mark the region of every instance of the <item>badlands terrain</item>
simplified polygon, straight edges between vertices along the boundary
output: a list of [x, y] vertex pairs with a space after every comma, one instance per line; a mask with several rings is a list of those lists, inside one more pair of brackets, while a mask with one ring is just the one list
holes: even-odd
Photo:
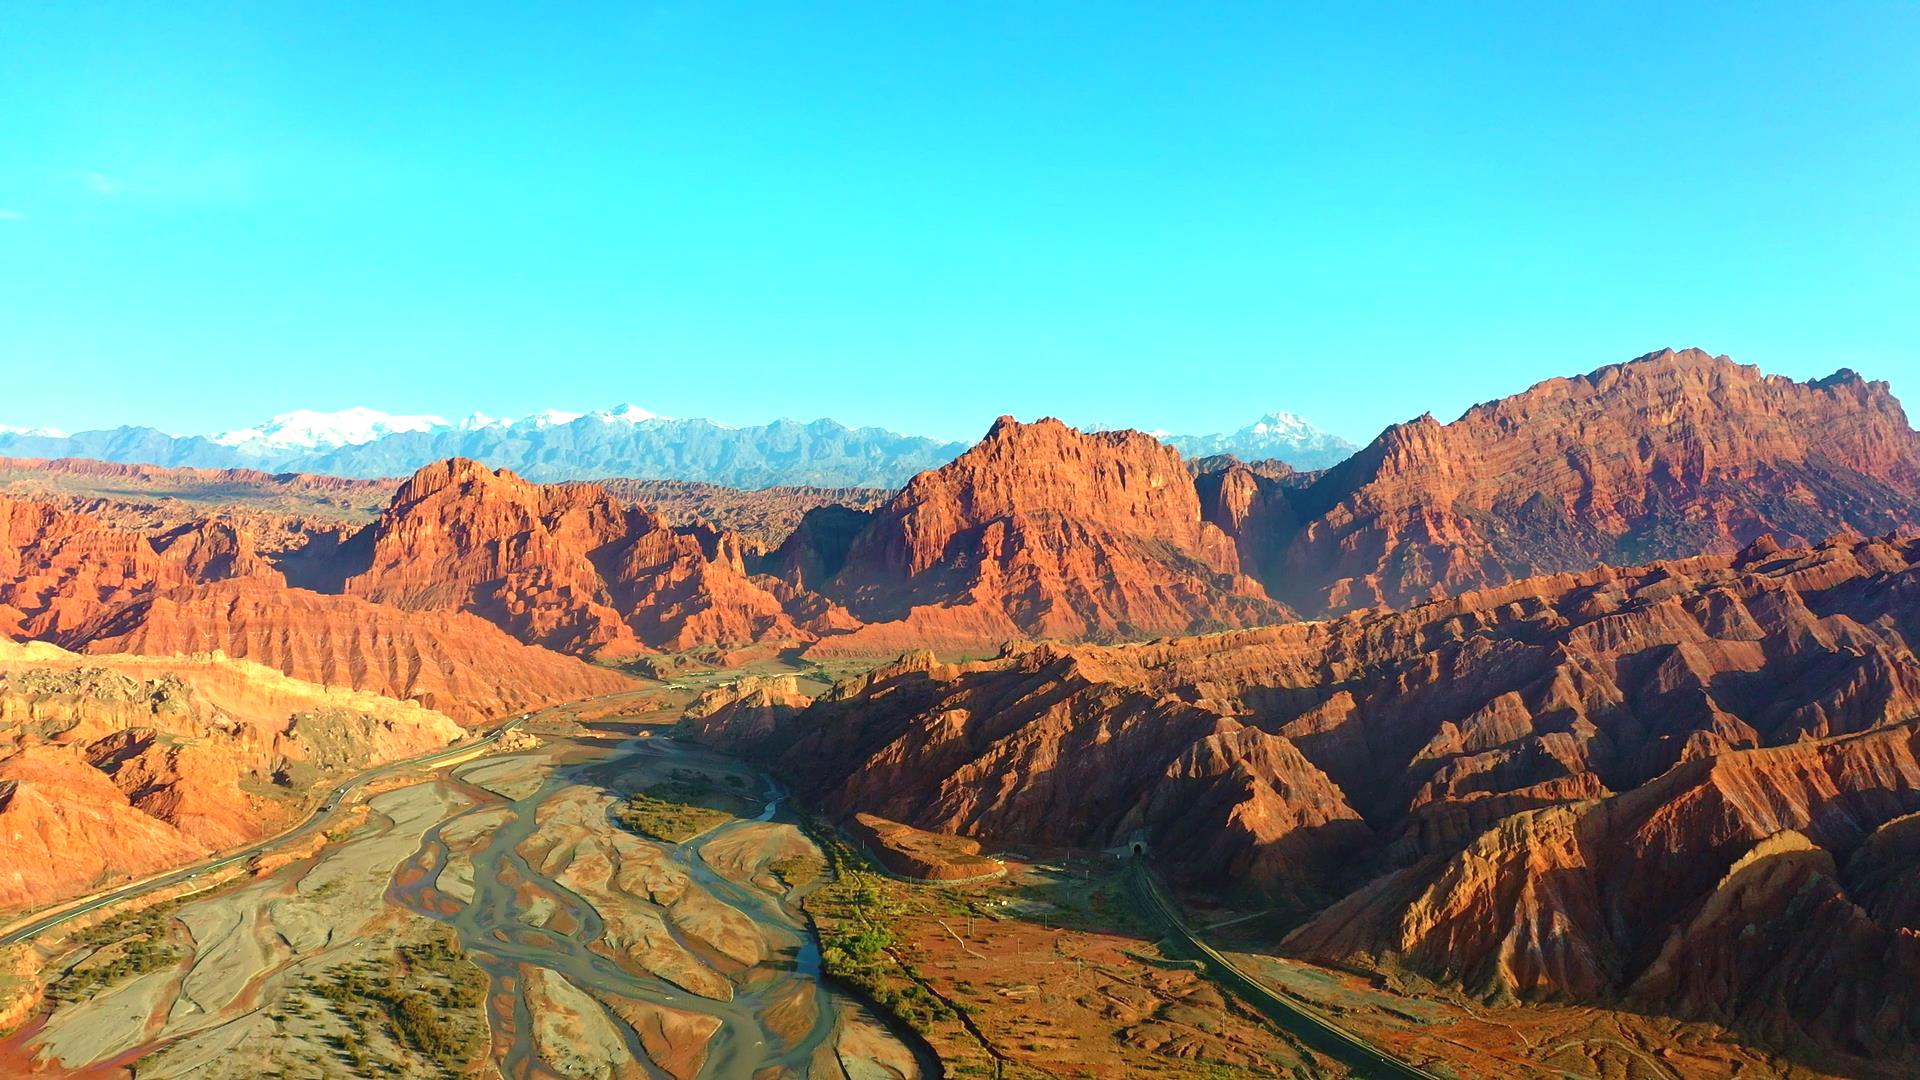
[[[1693, 350], [1667, 350], [1479, 405], [1451, 424], [1420, 417], [1323, 469], [1231, 456], [1225, 443], [1103, 431], [1003, 418], [976, 444], [933, 454], [897, 489], [825, 469], [817, 487], [734, 488], [656, 473], [599, 482], [536, 483], [497, 459], [438, 454], [381, 479], [172, 466], [175, 443], [121, 438], [114, 460], [0, 460], [0, 1074], [30, 1076], [1224, 1076], [1887, 1077], [1911, 1075], [1920, 1038], [1920, 439], [1885, 386], [1848, 371], [1800, 383]], [[383, 435], [438, 447], [453, 432]]]

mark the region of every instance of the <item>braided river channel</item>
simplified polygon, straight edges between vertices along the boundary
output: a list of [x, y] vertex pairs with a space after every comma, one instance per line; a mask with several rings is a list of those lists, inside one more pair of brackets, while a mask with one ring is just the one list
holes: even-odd
[[[777, 782], [743, 762], [664, 736], [669, 707], [645, 723], [577, 724], [579, 710], [552, 710], [538, 718], [544, 737], [456, 764], [389, 778], [329, 814], [325, 840], [316, 832], [252, 873], [158, 896], [89, 934], [83, 927], [38, 943], [50, 980], [64, 989], [27, 1024], [0, 1039], [0, 1075], [66, 1080], [340, 1080], [359, 1076], [531, 1080], [774, 1080], [785, 1077], [903, 1080], [941, 1074], [923, 1041], [821, 977], [820, 948], [800, 905], [824, 881], [825, 860], [794, 817]], [[634, 795], [673, 794], [663, 805], [692, 815], [685, 830], [648, 829], [631, 817]], [[137, 974], [101, 978], [89, 972], [125, 969], [131, 941], [142, 950]]]

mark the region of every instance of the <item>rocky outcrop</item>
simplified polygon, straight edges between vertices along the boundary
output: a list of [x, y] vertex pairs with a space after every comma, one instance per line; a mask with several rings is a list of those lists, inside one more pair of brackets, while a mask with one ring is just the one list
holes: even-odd
[[1300, 489], [1305, 481], [1279, 462], [1244, 463], [1229, 457], [1212, 457], [1190, 463], [1203, 517], [1233, 539], [1244, 570], [1262, 581], [1279, 582], [1281, 550], [1274, 539], [1295, 534], [1300, 526], [1291, 493]]
[[[331, 559], [383, 558], [384, 575], [366, 579], [365, 590], [392, 596], [394, 605], [298, 589], [260, 552], [253, 532], [222, 516], [155, 531], [127, 529], [45, 504], [0, 497], [0, 637], [45, 640], [83, 651], [165, 654], [223, 651], [317, 683], [416, 700], [468, 723], [626, 687], [624, 677], [545, 650], [524, 647], [481, 619], [461, 612], [460, 588], [517, 541], [507, 527], [490, 539], [467, 530], [450, 542], [431, 523], [411, 524], [400, 534], [440, 538], [438, 545], [423, 543], [416, 564], [389, 542], [337, 540]], [[634, 619], [666, 641], [674, 634], [726, 636], [753, 604], [771, 605], [765, 624], [782, 619], [777, 600], [746, 583], [738, 555], [716, 540], [709, 555], [696, 539], [661, 529], [626, 538], [608, 560], [617, 560], [614, 582], [645, 614]], [[553, 603], [537, 561], [513, 569], [527, 581], [526, 593], [491, 593], [495, 617], [528, 633], [575, 642], [592, 637], [594, 611], [562, 582]], [[590, 562], [577, 581], [606, 589]], [[638, 513], [607, 504], [610, 517], [626, 523]], [[699, 565], [683, 572], [687, 546], [699, 553]], [[632, 634], [616, 615], [613, 635]], [[312, 578], [327, 579], [324, 568], [309, 567]], [[733, 606], [713, 598], [745, 597]]]
[[682, 712], [681, 725], [712, 740], [743, 747], [756, 744], [774, 733], [783, 722], [811, 704], [813, 698], [802, 691], [795, 675], [767, 676], [748, 675], [731, 685], [706, 691]]
[[659, 649], [674, 651], [705, 645], [806, 637], [775, 596], [748, 578], [737, 538], [697, 526], [673, 527], [648, 512], [622, 505], [595, 484], [537, 485], [468, 460], [454, 459], [423, 468], [407, 481], [372, 528], [368, 565], [345, 581], [349, 594], [413, 611], [468, 611], [491, 621], [523, 641], [570, 653], [613, 659]]
[[1322, 959], [1417, 973], [1489, 994], [1612, 1002], [1738, 1026], [1778, 1043], [1887, 1055], [1913, 1045], [1916, 877], [1910, 866], [1920, 802], [1920, 539], [1893, 537], [1788, 549], [1763, 541], [1731, 554], [1526, 579], [1405, 610], [1117, 646], [1026, 645], [989, 660], [955, 665], [921, 653], [835, 690], [734, 748], [773, 757], [827, 808], [1002, 841], [1076, 845], [1146, 842], [1159, 863], [1199, 883], [1258, 891], [1305, 918], [1288, 947]]
[[1273, 621], [1287, 616], [1241, 568], [1233, 543], [1202, 516], [1194, 485], [1175, 451], [1138, 432], [1081, 433], [1051, 419], [1028, 425], [1003, 417], [980, 443], [944, 467], [918, 475], [851, 538], [843, 557], [828, 547], [811, 562], [789, 552], [788, 565], [802, 578], [832, 572], [818, 589], [870, 626], [816, 644], [815, 655], [873, 654], [911, 646], [933, 646], [947, 651], [990, 650], [1009, 638], [1118, 639]]
[[1212, 711], [1148, 692], [1103, 661], [1102, 651], [1049, 645], [1018, 647], [993, 660], [947, 665], [922, 652], [841, 686], [784, 724], [743, 728], [723, 713], [687, 721], [696, 733], [737, 751], [777, 757], [791, 774], [808, 781], [807, 793], [838, 814], [864, 812], [931, 830], [1050, 845], [1109, 847], [1144, 838], [1186, 854], [1216, 879], [1261, 874], [1263, 882], [1308, 887], [1337, 851], [1358, 845], [1369, 831], [1335, 787], [1283, 737], [1252, 729]]
[[1684, 765], [1637, 789], [1601, 800], [1547, 807], [1506, 818], [1455, 854], [1425, 860], [1376, 882], [1292, 933], [1288, 946], [1317, 956], [1405, 967], [1484, 992], [1627, 1002], [1638, 1008], [1737, 1026], [1775, 1042], [1907, 1053], [1920, 1039], [1920, 998], [1912, 978], [1920, 968], [1920, 934], [1893, 912], [1879, 917], [1869, 907], [1883, 865], [1868, 854], [1859, 872], [1840, 872], [1836, 854], [1856, 850], [1881, 824], [1920, 807], [1920, 726], [1910, 722], [1846, 738], [1733, 752]]
[[15, 910], [44, 904], [63, 897], [80, 894], [120, 876], [141, 877], [207, 855], [207, 849], [172, 826], [133, 807], [108, 776], [92, 766], [77, 748], [42, 746], [0, 757], [0, 835], [7, 837], [7, 858], [0, 870], [0, 910]]
[[216, 651], [258, 663], [306, 681], [412, 701], [470, 724], [633, 686], [625, 676], [547, 650], [521, 644], [481, 618], [457, 612], [412, 612], [347, 596], [329, 596], [252, 581], [236, 581], [169, 591], [122, 607], [73, 633], [65, 642], [89, 653], [187, 654]]
[[269, 667], [216, 652], [167, 656], [75, 654], [46, 643], [0, 643], [0, 749], [33, 740], [91, 745], [131, 730], [187, 739], [219, 738], [241, 761], [243, 770], [266, 777], [301, 762], [323, 771], [350, 769], [424, 753], [455, 741], [464, 732], [446, 715], [410, 701], [296, 679]]
[[[157, 548], [192, 535], [209, 522], [232, 536], [213, 536], [212, 553], [243, 544], [250, 560], [264, 561], [298, 587], [316, 587], [305, 573], [310, 564], [327, 561], [346, 534], [368, 523], [390, 499], [398, 481], [363, 481], [308, 474], [271, 474], [247, 469], [184, 469], [73, 459], [40, 460], [0, 458], [0, 494], [84, 515], [107, 527], [148, 535]], [[262, 568], [256, 563], [225, 576], [242, 576]], [[337, 577], [326, 591], [339, 591]]]
[[[32, 500], [0, 496], [0, 516], [10, 548], [0, 555], [0, 634], [78, 643], [79, 627], [160, 592], [217, 581], [256, 578], [330, 595], [344, 593], [413, 611], [463, 611], [477, 614], [527, 643], [601, 659], [772, 641], [798, 642], [858, 625], [845, 611], [802, 589], [752, 575], [739, 537], [693, 520], [676, 525], [593, 484], [538, 485], [461, 459], [435, 463], [401, 484], [250, 472], [171, 469], [77, 461], [0, 461], [0, 487], [32, 494]], [[698, 507], [752, 522], [819, 506], [830, 491], [748, 493], [697, 485], [625, 483], [626, 495], [658, 489], [677, 498], [683, 517], [699, 517]], [[368, 503], [377, 497], [388, 505], [373, 521]]]
[[222, 519], [199, 520], [152, 534], [113, 527], [88, 514], [69, 512], [46, 504], [0, 497], [0, 636], [57, 640], [72, 637], [91, 621], [163, 590], [241, 578], [256, 578], [277, 587], [284, 581], [258, 553], [250, 535]]
[[52, 636], [160, 587], [184, 584], [190, 579], [181, 561], [165, 559], [146, 536], [104, 526], [93, 518], [26, 501], [0, 497], [0, 631], [15, 637]]
[[8, 837], [6, 868], [0, 871], [0, 909], [38, 906], [84, 892], [117, 878], [141, 876], [256, 840], [287, 824], [328, 776], [439, 749], [463, 734], [448, 717], [408, 703], [300, 682], [270, 669], [216, 655], [171, 658], [78, 656], [44, 643], [0, 643], [0, 836]]
[[271, 474], [251, 469], [192, 469], [70, 458], [50, 459], [0, 458], [0, 494], [87, 512], [116, 527], [161, 531], [180, 524], [217, 515], [363, 524], [391, 499], [396, 480], [355, 480], [334, 476], [297, 473]]
[[968, 838], [931, 833], [869, 814], [857, 813], [846, 823], [848, 833], [865, 847], [871, 856], [893, 874], [918, 881], [964, 881], [996, 876], [1004, 872], [1002, 865], [995, 859], [982, 855], [980, 842]]
[[856, 513], [877, 508], [893, 496], [894, 489], [871, 487], [776, 487], [745, 489], [689, 481], [610, 479], [597, 482], [608, 494], [626, 504], [644, 507], [675, 525], [703, 525], [712, 530], [737, 534], [751, 555], [765, 554], [781, 545], [813, 510], [832, 509]]
[[278, 582], [284, 580], [269, 560], [260, 554], [253, 533], [222, 517], [180, 525], [155, 536], [152, 542], [162, 556], [177, 563], [187, 580], [205, 582], [260, 576]]
[[1787, 544], [1817, 542], [1837, 533], [1879, 534], [1920, 520], [1920, 442], [1885, 383], [1868, 381], [1848, 370], [1805, 384], [1695, 350], [1664, 351], [1578, 377], [1548, 380], [1512, 397], [1477, 406], [1450, 425], [1425, 417], [1397, 426], [1290, 498], [1295, 525], [1264, 526], [1241, 541], [1262, 550], [1253, 560], [1273, 594], [1307, 612], [1336, 611], [1378, 604], [1399, 605], [1540, 573], [1737, 549], [1766, 533]]

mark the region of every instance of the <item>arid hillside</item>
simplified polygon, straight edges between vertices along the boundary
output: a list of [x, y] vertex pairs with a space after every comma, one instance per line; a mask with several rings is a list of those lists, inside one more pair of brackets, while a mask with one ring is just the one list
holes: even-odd
[[1920, 440], [1886, 385], [1845, 370], [1805, 384], [1695, 350], [1665, 350], [1582, 376], [1549, 380], [1513, 396], [1475, 407], [1450, 425], [1426, 416], [1388, 429], [1370, 445], [1305, 486], [1235, 475], [1208, 515], [1233, 534], [1275, 597], [1309, 613], [1408, 603], [1542, 573], [1735, 550], [1765, 534], [1787, 544], [1818, 542], [1841, 532], [1872, 536], [1920, 522]]
[[0, 874], [0, 911], [39, 906], [116, 880], [155, 872], [265, 836], [291, 823], [325, 778], [438, 749], [463, 736], [449, 717], [411, 702], [303, 682], [266, 667], [213, 654], [165, 657], [77, 655], [44, 643], [0, 643], [0, 834], [9, 837], [7, 867]]
[[924, 654], [839, 687], [803, 711], [777, 700], [710, 707], [692, 724], [720, 744], [770, 757], [829, 808], [1001, 841], [1104, 847], [1140, 840], [1189, 882], [1282, 904], [1304, 920], [1286, 947], [1320, 959], [1406, 971], [1496, 994], [1632, 1002], [1677, 1016], [1725, 1021], [1781, 1042], [1903, 1053], [1920, 1037], [1913, 865], [1899, 861], [1920, 804], [1920, 540], [1888, 537], [1784, 550], [1764, 541], [1735, 553], [1532, 578], [1407, 610], [1121, 646], [1023, 645], [989, 661], [945, 665]]
[[158, 534], [111, 526], [92, 516], [0, 497], [0, 637], [48, 641], [76, 651], [169, 654], [217, 651], [266, 664], [298, 678], [420, 702], [469, 723], [627, 686], [622, 676], [543, 649], [523, 645], [478, 617], [459, 612], [419, 612], [296, 588], [253, 546], [250, 535], [217, 518]]
[[796, 586], [817, 591], [868, 625], [814, 646], [813, 655], [875, 654], [922, 646], [951, 651], [990, 651], [1006, 640], [1037, 637], [1112, 640], [1282, 620], [1289, 614], [1241, 571], [1238, 553], [1226, 535], [1202, 518], [1195, 486], [1176, 452], [1139, 432], [1081, 433], [1053, 419], [1026, 425], [1004, 416], [980, 443], [941, 469], [922, 473], [870, 517], [810, 528], [823, 514], [816, 510], [789, 544], [771, 558], [771, 568]]

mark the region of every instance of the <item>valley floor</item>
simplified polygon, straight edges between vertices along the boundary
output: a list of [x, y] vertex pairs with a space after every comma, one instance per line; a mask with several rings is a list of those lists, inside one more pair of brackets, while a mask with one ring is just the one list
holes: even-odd
[[[319, 852], [229, 889], [158, 904], [42, 944], [50, 1008], [0, 1041], [0, 1076], [282, 1077], [287, 1078], [481, 1075], [599, 1077], [921, 1076], [923, 1062], [876, 1011], [818, 978], [818, 950], [796, 905], [825, 865], [796, 826], [778, 820], [778, 789], [745, 767], [626, 726], [589, 733], [550, 715], [547, 729], [565, 731], [536, 751], [485, 758], [431, 774], [394, 779]], [[739, 812], [679, 844], [652, 840], [617, 824], [613, 813], [628, 797], [665, 783], [712, 786], [734, 793]]]
[[[1082, 851], [1000, 851], [1005, 877], [944, 885], [918, 884], [880, 873], [839, 836], [802, 818], [775, 781], [741, 762], [664, 736], [695, 688], [688, 686], [618, 696], [540, 715], [525, 726], [540, 746], [383, 779], [325, 836], [239, 884], [158, 902], [36, 943], [49, 1005], [0, 1041], [0, 1075], [46, 1078], [343, 1080], [348, 1077], [846, 1078], [1229, 1076], [1343, 1077], [1357, 1073], [1296, 1038], [1209, 978], [1140, 899], [1119, 859]], [[1827, 1075], [1753, 1051], [1718, 1029], [1590, 1008], [1486, 1005], [1443, 990], [1277, 959], [1260, 917], [1190, 907], [1186, 921], [1244, 970], [1378, 1047], [1439, 1077], [1538, 1076], [1641, 1080], [1720, 1076], [1817, 1078]]]

